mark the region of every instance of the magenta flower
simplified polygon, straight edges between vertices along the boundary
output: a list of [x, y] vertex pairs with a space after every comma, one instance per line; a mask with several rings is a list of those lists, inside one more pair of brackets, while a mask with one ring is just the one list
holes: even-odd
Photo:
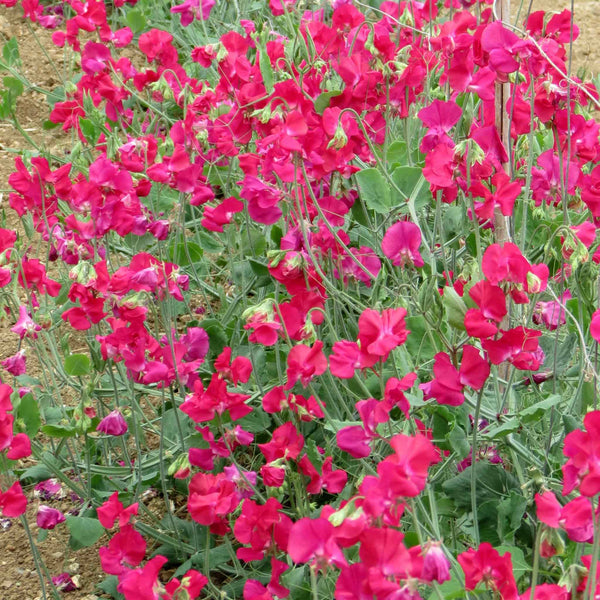
[[21, 350], [14, 355], [4, 360], [0, 363], [10, 374], [14, 376], [18, 376], [26, 373], [26, 363], [25, 350]]
[[48, 500], [52, 498], [63, 498], [65, 495], [62, 489], [60, 482], [56, 479], [48, 479], [35, 485], [34, 491], [34, 495], [44, 500]]
[[389, 227], [384, 236], [382, 242], [382, 250], [385, 256], [391, 260], [394, 266], [400, 266], [413, 265], [417, 267], [422, 267], [424, 262], [419, 252], [419, 248], [421, 244], [421, 233], [419, 227], [411, 222], [405, 221], [401, 221]]
[[593, 313], [590, 325], [590, 332], [593, 338], [596, 342], [600, 342], [600, 308]]
[[11, 328], [11, 331], [19, 335], [21, 339], [25, 337], [30, 337], [37, 338], [37, 331], [41, 331], [41, 326], [35, 323], [30, 316], [25, 305], [20, 305], [19, 310], [19, 318], [15, 326]]
[[64, 572], [52, 578], [52, 582], [59, 592], [60, 591], [65, 592], [76, 591], [78, 588], [77, 584], [75, 583], [67, 572]]
[[46, 505], [40, 505], [37, 516], [37, 526], [43, 529], [54, 529], [58, 524], [63, 522], [66, 520], [64, 514], [59, 510]]
[[128, 429], [127, 423], [122, 415], [118, 410], [114, 410], [101, 420], [96, 429], [98, 431], [107, 434], [107, 435], [118, 436], [124, 435]]
[[435, 581], [441, 583], [450, 580], [449, 567], [450, 569], [450, 563], [443, 551], [440, 542], [433, 541], [426, 544], [424, 551], [424, 556], [421, 579], [428, 582]]

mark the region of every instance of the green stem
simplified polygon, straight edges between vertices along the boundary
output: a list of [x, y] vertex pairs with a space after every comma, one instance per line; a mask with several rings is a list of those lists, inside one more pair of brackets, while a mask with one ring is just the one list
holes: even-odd
[[476, 546], [479, 546], [480, 540], [478, 521], [477, 496], [476, 491], [476, 468], [477, 446], [477, 441], [478, 425], [481, 408], [481, 404], [483, 395], [483, 389], [478, 393], [474, 417], [472, 439], [471, 474], [471, 503], [473, 519], [473, 524]]

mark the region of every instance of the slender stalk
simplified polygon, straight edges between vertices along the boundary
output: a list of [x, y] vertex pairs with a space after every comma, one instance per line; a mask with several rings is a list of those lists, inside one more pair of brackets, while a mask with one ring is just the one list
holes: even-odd
[[477, 497], [477, 481], [476, 472], [477, 450], [477, 439], [479, 420], [483, 395], [483, 389], [478, 393], [474, 417], [472, 437], [472, 448], [471, 471], [471, 502], [473, 521], [473, 525], [476, 545], [479, 546], [480, 538], [478, 520]]

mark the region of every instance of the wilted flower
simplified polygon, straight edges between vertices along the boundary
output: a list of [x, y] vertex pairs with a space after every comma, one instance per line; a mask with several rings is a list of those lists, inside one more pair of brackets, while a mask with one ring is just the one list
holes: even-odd
[[107, 435], [118, 436], [124, 435], [128, 429], [127, 423], [122, 415], [118, 410], [114, 410], [101, 420], [96, 429], [98, 431], [107, 434]]
[[18, 376], [26, 373], [26, 365], [25, 350], [21, 350], [14, 355], [4, 360], [0, 363], [10, 374], [14, 376]]
[[37, 516], [37, 525], [43, 529], [53, 529], [60, 523], [65, 522], [65, 515], [59, 510], [46, 505], [40, 505]]
[[68, 592], [77, 590], [78, 588], [77, 584], [73, 580], [67, 572], [64, 572], [52, 578], [52, 582], [58, 591], [64, 592]]
[[34, 489], [34, 495], [37, 496], [43, 500], [48, 500], [52, 498], [60, 498], [64, 497], [64, 493], [61, 486], [60, 482], [56, 479], [49, 479], [39, 482]]
[[449, 569], [450, 563], [443, 551], [440, 542], [429, 542], [424, 549], [424, 558], [421, 578], [427, 582], [436, 581], [442, 583], [450, 579]]

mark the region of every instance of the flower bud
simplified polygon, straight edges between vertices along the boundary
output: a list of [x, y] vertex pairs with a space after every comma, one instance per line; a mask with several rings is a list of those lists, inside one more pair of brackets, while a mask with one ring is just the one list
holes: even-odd
[[107, 435], [118, 436], [124, 435], [128, 429], [127, 423], [122, 415], [118, 410], [114, 410], [101, 420], [96, 429], [98, 431], [107, 434]]

